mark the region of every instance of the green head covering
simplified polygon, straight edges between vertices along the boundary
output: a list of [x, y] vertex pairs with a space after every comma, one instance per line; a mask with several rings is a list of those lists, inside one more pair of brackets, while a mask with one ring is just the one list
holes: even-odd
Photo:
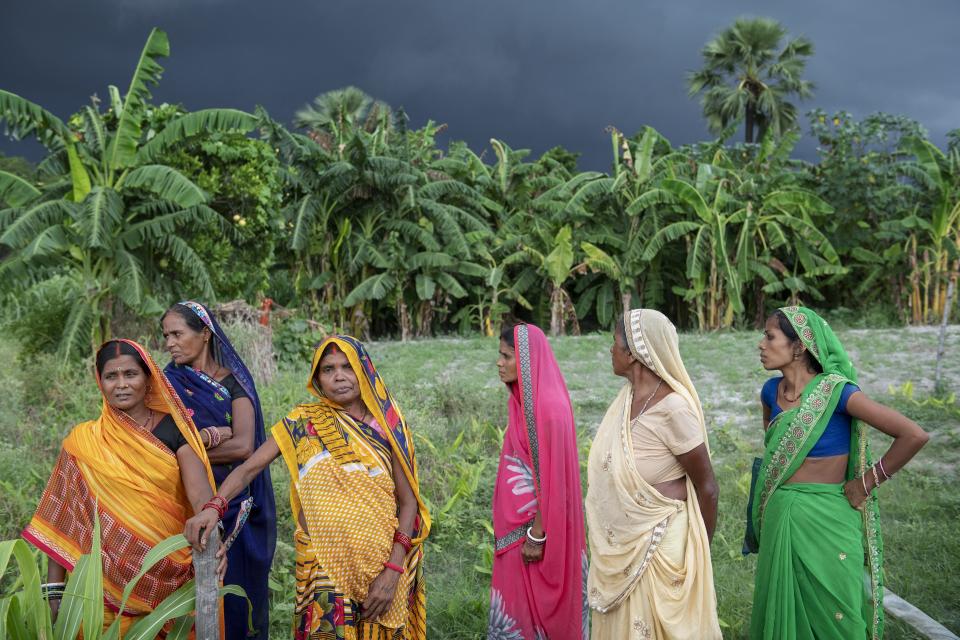
[[820, 364], [825, 374], [838, 374], [855, 383], [857, 382], [857, 372], [841, 342], [827, 322], [812, 310], [801, 306], [788, 306], [779, 309], [787, 318], [797, 333], [802, 343]]
[[[799, 406], [785, 410], [772, 421], [765, 434], [765, 453], [757, 472], [756, 499], [751, 499], [750, 512], [753, 528], [763, 546], [762, 525], [767, 503], [771, 497], [799, 468], [828, 425], [847, 382], [856, 383], [857, 373], [846, 351], [828, 323], [813, 311], [804, 307], [791, 306], [778, 309], [786, 316], [804, 345], [823, 368], [823, 373], [814, 376], [804, 389]], [[861, 511], [863, 519], [864, 547], [870, 578], [867, 618], [868, 638], [878, 640], [883, 636], [883, 556], [879, 512], [876, 495], [873, 491]], [[851, 423], [851, 442], [846, 479], [855, 479], [869, 472], [872, 461], [866, 427], [862, 421], [852, 418]], [[766, 577], [758, 574], [758, 584], [765, 584]], [[844, 502], [835, 508], [846, 510], [850, 507]]]

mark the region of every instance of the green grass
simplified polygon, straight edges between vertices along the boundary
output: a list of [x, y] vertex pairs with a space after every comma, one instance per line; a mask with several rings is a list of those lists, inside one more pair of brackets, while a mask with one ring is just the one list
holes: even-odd
[[[371, 354], [415, 432], [423, 491], [434, 515], [434, 530], [427, 547], [429, 637], [452, 640], [484, 637], [491, 549], [490, 504], [502, 430], [506, 422], [506, 395], [495, 371], [496, 341], [479, 339], [440, 339], [408, 343], [384, 342], [370, 345]], [[960, 542], [953, 529], [960, 516], [956, 465], [960, 444], [960, 410], [953, 406], [917, 402], [931, 390], [937, 333], [926, 329], [843, 330], [839, 333], [859, 368], [866, 393], [907, 413], [933, 434], [932, 440], [914, 462], [880, 490], [889, 588], [956, 632], [960, 631]], [[684, 334], [680, 339], [684, 358], [704, 403], [717, 475], [721, 486], [720, 520], [712, 549], [720, 614], [726, 638], [745, 638], [750, 614], [755, 556], [740, 555], [750, 461], [761, 450], [759, 388], [768, 375], [756, 360], [757, 332]], [[96, 386], [82, 366], [64, 373], [49, 360], [39, 359], [0, 371], [3, 392], [0, 402], [0, 539], [15, 537], [31, 515], [64, 435], [75, 422], [95, 416], [100, 409]], [[598, 421], [622, 382], [609, 372], [609, 336], [553, 339], [552, 343], [570, 389], [579, 430], [582, 465]], [[272, 468], [278, 503], [279, 543], [273, 574], [273, 637], [288, 638], [293, 588], [292, 522], [289, 510], [286, 471], [278, 461]], [[282, 369], [273, 383], [260, 389], [266, 418], [270, 424], [307, 396], [304, 386], [308, 363]], [[951, 388], [960, 389], [960, 333], [954, 327], [948, 341], [946, 377]], [[891, 620], [887, 638], [916, 638], [908, 628]], [[15, 363], [16, 347], [0, 340], [0, 360]], [[888, 392], [910, 382], [916, 397]], [[874, 444], [879, 452], [887, 446], [879, 433]]]

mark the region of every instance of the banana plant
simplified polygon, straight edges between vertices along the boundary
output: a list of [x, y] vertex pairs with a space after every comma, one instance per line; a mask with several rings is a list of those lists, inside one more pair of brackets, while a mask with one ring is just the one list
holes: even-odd
[[909, 136], [902, 142], [902, 150], [914, 158], [901, 164], [899, 168], [900, 173], [910, 178], [925, 201], [925, 210], [930, 214], [922, 216], [923, 223], [919, 226], [924, 240], [919, 253], [927, 252], [928, 258], [922, 268], [929, 270], [928, 285], [923, 287], [923, 295], [916, 287], [914, 293], [914, 322], [938, 322], [944, 315], [948, 287], [951, 280], [955, 283], [960, 265], [960, 181], [957, 177], [960, 173], [960, 150], [954, 148], [947, 155], [928, 140]]
[[744, 311], [742, 296], [743, 282], [734, 264], [733, 238], [735, 233], [728, 178], [715, 178], [713, 165], [703, 164], [699, 166], [695, 184], [676, 178], [667, 178], [648, 193], [646, 200], [687, 214], [661, 228], [648, 242], [642, 257], [650, 261], [671, 242], [688, 236], [686, 274], [689, 286], [679, 291], [687, 302], [694, 302], [698, 324], [702, 330], [731, 326], [735, 315]]
[[233, 229], [209, 205], [209, 195], [182, 173], [156, 161], [165, 151], [204, 131], [250, 131], [257, 122], [252, 115], [230, 109], [211, 109], [184, 115], [171, 121], [148, 141], [143, 130], [152, 87], [159, 82], [163, 69], [158, 60], [169, 55], [167, 34], [154, 28], [147, 39], [125, 95], [111, 85], [109, 109], [103, 113], [96, 98], [66, 124], [50, 112], [20, 96], [0, 89], [0, 116], [16, 137], [35, 136], [51, 153], [39, 168], [44, 184], [32, 185], [0, 171], [0, 199], [10, 205], [0, 212], [0, 242], [12, 251], [0, 268], [3, 276], [15, 276], [23, 291], [42, 284], [54, 276], [69, 284], [58, 351], [62, 360], [97, 345], [110, 336], [110, 322], [118, 303], [137, 314], [153, 314], [161, 308], [151, 293], [158, 285], [174, 276], [192, 284], [190, 290], [209, 299], [215, 296], [205, 267], [184, 236], [184, 230], [214, 226], [231, 238]]

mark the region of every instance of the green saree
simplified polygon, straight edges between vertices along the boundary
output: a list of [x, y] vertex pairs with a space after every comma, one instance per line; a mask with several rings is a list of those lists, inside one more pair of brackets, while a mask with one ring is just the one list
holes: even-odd
[[[805, 346], [824, 368], [803, 390], [799, 406], [779, 414], [765, 433], [765, 451], [758, 475], [752, 520], [760, 544], [757, 566], [750, 637], [756, 640], [847, 640], [855, 638], [881, 639], [883, 634], [882, 584], [882, 545], [876, 494], [872, 494], [860, 511], [852, 509], [843, 493], [841, 484], [784, 483], [794, 474], [823, 433], [836, 408], [845, 384], [856, 382], [856, 372], [837, 336], [822, 318], [803, 306], [782, 308]], [[854, 419], [851, 424], [851, 444], [846, 479], [860, 477], [872, 464], [865, 425]], [[865, 563], [870, 577], [867, 591], [862, 578]]]

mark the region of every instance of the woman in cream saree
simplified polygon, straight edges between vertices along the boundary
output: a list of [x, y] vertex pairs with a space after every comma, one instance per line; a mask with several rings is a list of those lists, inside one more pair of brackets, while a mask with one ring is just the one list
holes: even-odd
[[709, 459], [703, 415], [699, 399], [680, 357], [676, 330], [670, 321], [656, 310], [631, 310], [618, 325], [611, 353], [614, 372], [630, 380], [619, 393], [601, 423], [589, 457], [586, 507], [591, 558], [588, 586], [589, 605], [593, 609], [592, 636], [595, 640], [645, 639], [720, 639], [709, 544], [716, 518], [717, 489]]

